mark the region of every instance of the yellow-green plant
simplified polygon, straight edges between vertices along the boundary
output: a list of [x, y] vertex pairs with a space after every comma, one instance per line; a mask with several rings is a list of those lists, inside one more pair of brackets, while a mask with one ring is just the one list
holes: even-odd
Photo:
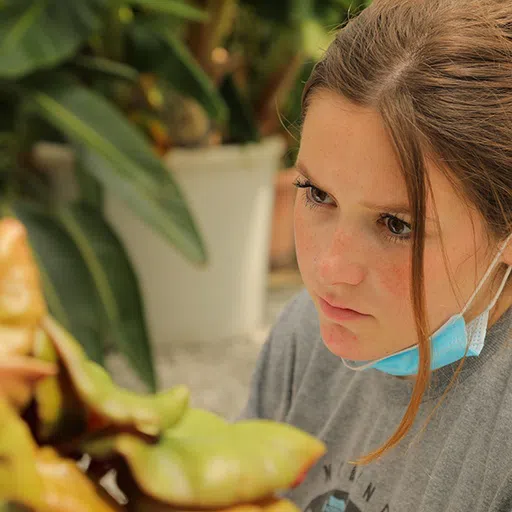
[[[98, 364], [88, 359], [81, 345], [48, 314], [39, 282], [39, 274], [32, 257], [23, 225], [14, 219], [4, 219], [0, 224], [0, 418], [0, 511], [26, 510], [37, 512], [111, 512], [124, 510], [141, 512], [188, 511], [264, 512], [298, 512], [293, 503], [276, 497], [276, 492], [300, 484], [305, 473], [324, 453], [325, 445], [293, 426], [262, 420], [243, 421], [230, 424], [212, 413], [188, 407], [188, 390], [182, 385], [154, 395], [139, 395], [119, 388]], [[99, 481], [108, 471], [115, 471], [122, 498], [100, 485]], [[89, 460], [84, 470], [77, 464], [85, 455]]]

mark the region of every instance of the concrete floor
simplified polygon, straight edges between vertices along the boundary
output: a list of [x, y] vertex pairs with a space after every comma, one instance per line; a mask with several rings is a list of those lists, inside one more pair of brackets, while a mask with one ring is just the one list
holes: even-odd
[[[215, 343], [200, 343], [175, 344], [167, 347], [154, 347], [156, 368], [162, 390], [181, 383], [188, 386], [191, 392], [191, 405], [209, 410], [232, 420], [244, 407], [247, 397], [250, 380], [259, 352], [273, 323], [284, 306], [302, 287], [300, 277], [295, 269], [274, 272], [269, 275], [265, 321], [261, 329], [249, 335], [219, 340]], [[119, 384], [130, 389], [141, 390], [140, 384], [120, 355], [111, 355], [107, 361], [107, 365], [115, 381]]]

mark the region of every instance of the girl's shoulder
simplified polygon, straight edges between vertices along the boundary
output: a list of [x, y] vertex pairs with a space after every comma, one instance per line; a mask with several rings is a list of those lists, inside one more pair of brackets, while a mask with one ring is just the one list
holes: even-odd
[[299, 336], [303, 339], [319, 333], [319, 325], [317, 313], [313, 302], [307, 289], [303, 288], [294, 295], [287, 303], [279, 315], [272, 329], [271, 336], [278, 338], [278, 340], [284, 340], [287, 338], [295, 338]]
[[318, 362], [318, 358], [322, 360], [321, 364], [326, 368], [326, 359], [337, 366], [340, 360], [331, 353], [325, 346], [321, 337], [318, 315], [314, 304], [309, 293], [306, 289], [302, 289], [288, 302], [278, 317], [271, 331], [267, 342], [268, 348], [272, 353], [272, 358], [282, 365], [284, 361], [292, 360], [295, 375], [303, 375], [313, 362]]

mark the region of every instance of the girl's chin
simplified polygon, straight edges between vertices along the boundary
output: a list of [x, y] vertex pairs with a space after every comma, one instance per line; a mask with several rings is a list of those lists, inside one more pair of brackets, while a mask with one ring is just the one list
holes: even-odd
[[320, 327], [321, 337], [327, 349], [336, 356], [345, 359], [355, 361], [369, 361], [382, 358], [387, 354], [376, 354], [374, 350], [371, 353], [364, 349], [369, 349], [368, 344], [362, 339], [342, 325], [320, 321]]
[[330, 352], [339, 357], [352, 360], [362, 360], [361, 342], [355, 334], [343, 326], [337, 324], [321, 322], [320, 326], [321, 336], [325, 345]]

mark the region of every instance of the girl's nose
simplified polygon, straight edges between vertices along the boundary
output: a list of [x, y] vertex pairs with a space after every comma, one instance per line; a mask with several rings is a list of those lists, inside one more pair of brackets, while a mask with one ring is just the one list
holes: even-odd
[[318, 275], [324, 286], [330, 286], [342, 284], [359, 285], [362, 281], [365, 274], [363, 258], [364, 249], [354, 234], [347, 233], [346, 231], [337, 230], [330, 239], [322, 252], [314, 258], [315, 263]]

